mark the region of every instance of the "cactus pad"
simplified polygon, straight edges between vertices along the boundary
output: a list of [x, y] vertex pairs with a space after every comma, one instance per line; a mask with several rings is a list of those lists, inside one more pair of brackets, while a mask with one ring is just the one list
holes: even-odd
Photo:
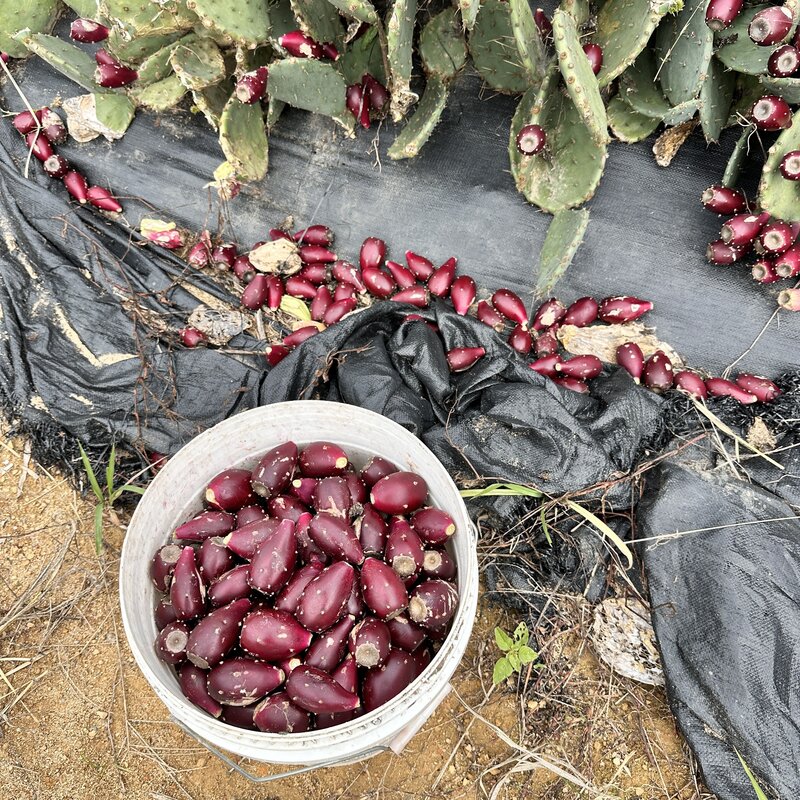
[[98, 4], [97, 0], [63, 0], [64, 4], [73, 11], [74, 11], [79, 18], [90, 19], [97, 21], [101, 21], [101, 15], [98, 8]]
[[474, 27], [480, 8], [480, 0], [459, 0], [458, 5], [461, 15], [463, 26], [466, 30], [471, 31]]
[[760, 82], [765, 93], [777, 94], [784, 98], [789, 104], [800, 104], [800, 78], [776, 78], [769, 76], [761, 76]]
[[100, 15], [107, 20], [127, 38], [149, 35], [164, 35], [184, 30], [192, 24], [194, 17], [188, 18], [185, 11], [181, 14], [177, 13], [177, 4], [166, 7], [148, 0], [100, 0], [98, 8]]
[[511, 26], [520, 60], [528, 75], [530, 81], [538, 84], [541, 80], [545, 70], [546, 56], [543, 42], [531, 10], [529, 0], [508, 0]]
[[731, 109], [736, 82], [736, 75], [726, 70], [716, 58], [712, 58], [707, 75], [702, 87], [700, 95], [700, 121], [707, 142], [718, 142], [722, 132], [727, 123]]
[[777, 218], [792, 222], [800, 222], [800, 182], [784, 179], [778, 167], [786, 153], [800, 149], [800, 112], [795, 111], [792, 125], [783, 131], [770, 149], [764, 167], [759, 187], [759, 203], [762, 209]]
[[110, 131], [121, 136], [129, 127], [135, 116], [135, 106], [129, 97], [123, 94], [107, 93], [94, 93], [95, 113], [98, 122]]
[[183, 34], [179, 32], [163, 35], [140, 36], [128, 41], [117, 29], [113, 28], [110, 32], [108, 39], [105, 44], [105, 48], [123, 63], [137, 65], [142, 63], [152, 56], [179, 39]]
[[617, 95], [610, 102], [607, 108], [607, 115], [610, 128], [615, 138], [626, 143], [634, 143], [642, 141], [652, 134], [660, 124], [660, 119], [643, 115], [634, 110], [623, 100]]
[[284, 102], [270, 97], [268, 103], [268, 108], [266, 118], [267, 129], [271, 130], [277, 122], [286, 106]]
[[170, 58], [170, 63], [176, 74], [187, 89], [197, 91], [222, 81], [227, 75], [225, 62], [221, 52], [216, 44], [208, 38], [187, 37], [173, 48]]
[[234, 168], [236, 175], [243, 180], [250, 181], [260, 180], [266, 175], [268, 164], [268, 144], [262, 111], [260, 104], [243, 104], [234, 96], [227, 103], [220, 119], [220, 144], [227, 160]]
[[387, 25], [387, 54], [391, 75], [391, 109], [393, 118], [396, 122], [404, 117], [411, 105], [417, 101], [418, 96], [409, 89], [412, 72], [412, 47], [417, 5], [415, 0], [394, 0], [391, 13]]
[[270, 68], [269, 81], [269, 96], [295, 107], [332, 117], [344, 117], [346, 112], [345, 99], [346, 85], [342, 76], [334, 66], [321, 61], [299, 58], [285, 58], [272, 63]]
[[656, 76], [657, 65], [652, 49], [646, 48], [637, 58], [631, 67], [625, 70], [619, 81], [619, 94], [637, 113], [656, 119], [662, 119], [669, 111], [670, 105], [664, 96], [657, 81]]
[[59, 0], [3, 0], [0, 4], [0, 50], [18, 58], [27, 55], [26, 45], [14, 37], [18, 32], [26, 30], [33, 34], [48, 33], [54, 26], [59, 10]]
[[[164, 79], [170, 75], [173, 71], [170, 60], [174, 44], [170, 44], [162, 48], [144, 60], [138, 69], [138, 78], [136, 82], [136, 87], [146, 86]], [[191, 34], [188, 38], [194, 38]]]
[[733, 188], [737, 186], [744, 162], [746, 156], [749, 152], [749, 140], [754, 130], [754, 126], [744, 128], [727, 163], [722, 179], [722, 185]]
[[355, 19], [361, 22], [373, 25], [379, 21], [378, 15], [372, 3], [367, 0], [328, 0], [343, 16]]
[[549, 226], [539, 257], [539, 266], [535, 290], [535, 297], [540, 298], [550, 296], [556, 284], [565, 274], [582, 242], [589, 222], [589, 211], [585, 209], [561, 211], [554, 216]]
[[563, 11], [571, 15], [579, 28], [586, 24], [589, 20], [591, 15], [590, 5], [588, 0], [562, 0], [560, 7]]
[[225, 88], [223, 84], [218, 84], [206, 88], [206, 89], [192, 93], [194, 104], [193, 110], [201, 112], [214, 130], [218, 130], [222, 113], [230, 97], [230, 90]]
[[474, 65], [481, 77], [489, 86], [498, 91], [508, 93], [524, 93], [530, 85], [529, 76], [521, 61], [512, 29], [510, 12], [508, 4], [499, 0], [484, 0], [474, 26], [468, 38], [469, 51]]
[[368, 73], [374, 77], [382, 83], [386, 84], [386, 77], [383, 62], [380, 39], [376, 28], [372, 27], [356, 40], [350, 42], [338, 62], [338, 66], [348, 85], [360, 82], [364, 74]]
[[572, 16], [560, 9], [553, 16], [553, 36], [559, 67], [568, 93], [595, 141], [601, 143], [608, 142], [606, 109], [600, 91], [597, 79], [592, 70], [589, 60], [582, 49], [576, 23]]
[[291, 7], [290, 0], [277, 0], [269, 4], [269, 16], [271, 29], [270, 34], [271, 39], [276, 41], [284, 34], [288, 32], [299, 28], [300, 24], [294, 15]]
[[52, 67], [69, 79], [91, 92], [104, 91], [95, 85], [94, 77], [96, 65], [94, 59], [84, 51], [73, 45], [56, 37], [46, 34], [30, 34], [24, 32], [18, 38], [31, 52], [39, 56]]
[[431, 19], [422, 30], [419, 43], [419, 51], [426, 73], [436, 76], [444, 80], [451, 80], [465, 64], [467, 55], [466, 44], [456, 10], [449, 7]]
[[291, 8], [300, 25], [299, 26], [305, 33], [318, 42], [327, 42], [340, 44], [342, 40], [344, 31], [338, 11], [328, 0], [291, 0]]
[[725, 66], [736, 71], [756, 75], [767, 73], [768, 60], [773, 48], [760, 46], [749, 39], [748, 28], [754, 16], [759, 12], [770, 6], [763, 4], [744, 9], [735, 20], [731, 26], [717, 34], [716, 41], [719, 48], [715, 54]]
[[159, 112], [173, 108], [183, 97], [187, 92], [186, 86], [175, 73], [163, 79], [143, 87], [134, 89], [131, 94], [137, 104]]
[[396, 160], [411, 158], [417, 155], [422, 147], [429, 139], [446, 105], [448, 92], [446, 83], [435, 75], [429, 75], [424, 93], [412, 117], [395, 140], [389, 149], [388, 154], [391, 159]]
[[230, 36], [234, 41], [255, 45], [266, 40], [270, 32], [270, 21], [267, 0], [188, 0], [187, 4], [190, 9], [196, 12], [205, 27], [215, 29]]

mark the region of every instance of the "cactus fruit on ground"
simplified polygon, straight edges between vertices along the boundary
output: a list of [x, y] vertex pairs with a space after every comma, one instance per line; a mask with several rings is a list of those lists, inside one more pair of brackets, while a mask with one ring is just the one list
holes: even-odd
[[415, 157], [429, 138], [439, 120], [447, 102], [448, 90], [446, 83], [435, 75], [429, 75], [423, 95], [413, 115], [388, 150], [389, 157], [395, 160]]
[[272, 63], [270, 68], [268, 89], [270, 96], [287, 103], [295, 107], [336, 118], [343, 118], [346, 113], [345, 99], [346, 85], [342, 76], [336, 68], [330, 64], [315, 60], [300, 58], [285, 58]]
[[127, 39], [116, 29], [112, 29], [104, 45], [105, 49], [121, 62], [132, 65], [139, 65], [185, 35], [184, 32], [176, 32], [164, 35], [139, 36], [131, 40]]
[[670, 3], [658, 0], [607, 0], [600, 9], [597, 22], [597, 30], [593, 41], [602, 47], [604, 63], [598, 77], [601, 86], [605, 86], [621, 74], [634, 62], [645, 47], [662, 18], [669, 11]]
[[196, 37], [185, 37], [181, 42], [175, 45], [170, 56], [170, 63], [179, 79], [189, 91], [198, 91], [220, 82], [226, 78], [227, 72], [223, 56], [218, 46], [211, 39]]
[[560, 9], [555, 12], [552, 20], [554, 43], [559, 66], [567, 92], [595, 141], [602, 144], [608, 141], [606, 108], [600, 93], [599, 84], [588, 59], [582, 48], [576, 23], [572, 16]]
[[715, 143], [719, 141], [722, 131], [727, 124], [732, 104], [736, 83], [736, 78], [735, 74], [727, 70], [716, 58], [712, 58], [709, 67], [708, 72], [701, 88], [699, 118], [707, 143]]
[[642, 141], [652, 134], [660, 123], [659, 119], [642, 115], [636, 111], [617, 95], [609, 103], [607, 110], [608, 123], [614, 137], [620, 141], [627, 143], [634, 143]]
[[372, 3], [367, 0], [326, 0], [345, 16], [370, 25], [376, 24], [379, 20], [378, 15]]
[[17, 58], [27, 55], [27, 50], [25, 44], [14, 36], [19, 32], [27, 30], [30, 34], [45, 34], [51, 31], [56, 21], [60, 8], [59, 0], [4, 0], [0, 5], [0, 51]]
[[433, 17], [422, 29], [419, 42], [419, 52], [426, 73], [435, 75], [445, 81], [452, 79], [465, 64], [467, 56], [467, 47], [456, 10], [452, 8], [448, 8]]
[[531, 83], [539, 83], [543, 76], [546, 65], [547, 58], [542, 37], [534, 19], [529, 0], [508, 0], [511, 27], [521, 62], [527, 73]]
[[268, 164], [268, 143], [260, 104], [243, 104], [234, 95], [228, 102], [221, 116], [219, 132], [220, 144], [227, 160], [234, 168], [237, 177], [245, 181], [258, 181], [266, 175]]
[[751, 40], [748, 34], [749, 25], [756, 13], [770, 6], [763, 4], [743, 9], [733, 24], [716, 35], [716, 43], [718, 47], [715, 54], [727, 68], [737, 72], [757, 75], [766, 73], [772, 48], [759, 46]]
[[380, 38], [376, 27], [371, 27], [357, 39], [349, 43], [337, 64], [345, 79], [347, 85], [360, 83], [364, 74], [369, 74], [386, 86], [387, 80], [384, 69]]
[[539, 266], [535, 290], [535, 297], [540, 298], [550, 296], [556, 284], [566, 272], [583, 240], [589, 221], [589, 211], [585, 209], [561, 211], [554, 216], [549, 226], [539, 257]]
[[474, 28], [480, 8], [480, 0], [459, 0], [458, 5], [464, 28], [469, 32]]
[[762, 88], [761, 94], [772, 94], [781, 96], [788, 102], [792, 104], [800, 104], [800, 78], [791, 77], [787, 78], [776, 78], [769, 76], [762, 76], [758, 79]]
[[510, 6], [502, 0], [485, 0], [482, 4], [475, 24], [468, 38], [469, 51], [474, 65], [483, 80], [492, 88], [498, 91], [508, 93], [523, 93], [530, 87], [530, 80], [527, 72], [521, 61], [511, 24]]
[[786, 153], [800, 149], [800, 111], [795, 111], [792, 125], [781, 133], [769, 151], [762, 175], [758, 193], [760, 207], [774, 217], [789, 222], [800, 222], [800, 182], [785, 179], [780, 172], [780, 164]]
[[233, 41], [251, 45], [256, 45], [267, 40], [270, 33], [269, 5], [267, 0], [188, 0], [187, 6], [199, 16], [203, 26], [230, 36]]
[[118, 93], [94, 93], [95, 115], [99, 123], [110, 131], [120, 135], [128, 129], [135, 116], [135, 105], [127, 95]]
[[225, 88], [222, 84], [217, 84], [192, 93], [194, 105], [198, 111], [202, 113], [215, 131], [219, 129], [220, 120], [224, 109], [230, 97], [230, 90]]
[[344, 31], [340, 17], [336, 7], [327, 0], [291, 0], [291, 8], [299, 23], [299, 28], [314, 40], [321, 43], [328, 42], [340, 45], [343, 37]]
[[158, 112], [163, 112], [176, 106], [187, 92], [186, 86], [175, 73], [165, 78], [142, 87], [134, 86], [130, 92], [136, 104]]
[[395, 121], [402, 119], [410, 107], [417, 101], [418, 97], [410, 88], [412, 72], [412, 49], [417, 5], [416, 0], [394, 0], [387, 25], [387, 56], [390, 70], [391, 108], [392, 116]]
[[94, 80], [96, 64], [93, 58], [81, 49], [57, 37], [46, 34], [29, 34], [25, 32], [19, 38], [29, 51], [37, 55], [59, 72], [88, 91], [93, 92], [101, 91]]

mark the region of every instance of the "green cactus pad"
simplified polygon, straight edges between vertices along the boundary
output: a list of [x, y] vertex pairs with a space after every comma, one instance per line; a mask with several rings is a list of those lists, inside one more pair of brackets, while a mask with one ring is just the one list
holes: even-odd
[[713, 52], [713, 33], [705, 21], [705, 10], [708, 0], [686, 0], [682, 10], [676, 14], [667, 16], [658, 27], [655, 37], [655, 50], [658, 61], [658, 73], [663, 92], [672, 105], [678, 105], [698, 97], [710, 69], [709, 65]]
[[466, 30], [473, 31], [480, 8], [480, 0], [459, 0], [458, 5], [462, 20], [463, 25]]
[[230, 90], [223, 84], [216, 84], [200, 91], [192, 92], [194, 104], [197, 111], [201, 112], [205, 117], [214, 130], [218, 130], [223, 111], [230, 97]]
[[234, 168], [237, 177], [246, 181], [256, 181], [262, 179], [266, 174], [268, 166], [268, 141], [260, 104], [243, 104], [234, 96], [227, 103], [221, 117], [219, 134], [220, 144], [227, 160]]
[[707, 143], [718, 142], [722, 132], [727, 123], [731, 109], [736, 82], [735, 74], [726, 70], [722, 64], [716, 58], [712, 58], [707, 76], [703, 84], [700, 95], [700, 120]]
[[561, 9], [572, 16], [579, 28], [586, 24], [589, 20], [591, 15], [591, 11], [588, 0], [562, 0], [560, 7]]
[[269, 98], [266, 120], [267, 129], [271, 130], [277, 122], [279, 118], [286, 106], [286, 104], [282, 101], [277, 100], [273, 98]]
[[394, 0], [387, 26], [387, 55], [391, 76], [390, 84], [391, 96], [391, 109], [393, 118], [396, 122], [404, 117], [410, 106], [417, 101], [418, 96], [410, 90], [410, 82], [412, 74], [412, 47], [417, 5], [415, 0]]
[[273, 62], [270, 68], [268, 92], [270, 97], [284, 102], [294, 107], [333, 117], [344, 117], [346, 112], [345, 99], [346, 85], [342, 76], [334, 66], [325, 62], [300, 58], [287, 58]]
[[129, 97], [123, 94], [105, 93], [94, 93], [95, 109], [95, 115], [99, 123], [115, 133], [122, 135], [128, 128], [135, 117], [135, 105]]
[[520, 60], [528, 75], [530, 82], [538, 84], [541, 80], [543, 75], [547, 58], [542, 39], [532, 13], [529, 0], [508, 0], [511, 28], [519, 55]]
[[645, 140], [656, 130], [660, 123], [659, 119], [646, 116], [635, 111], [623, 100], [618, 96], [614, 96], [607, 107], [607, 113], [609, 126], [615, 138], [626, 143], [634, 143]]
[[755, 125], [743, 129], [731, 155], [727, 163], [722, 179], [722, 185], [733, 188], [737, 186], [744, 163], [746, 157], [749, 153], [750, 145], [750, 138], [755, 129]]
[[290, 31], [298, 29], [300, 25], [299, 21], [295, 17], [291, 7], [290, 0], [277, 0], [269, 4], [269, 15], [271, 28], [270, 32], [270, 36], [273, 41], [277, 41], [282, 35]]
[[96, 64], [93, 58], [81, 49], [59, 38], [46, 34], [30, 34], [23, 32], [18, 38], [31, 52], [37, 55], [59, 72], [85, 89], [91, 92], [103, 92], [94, 81]]
[[[137, 87], [150, 85], [164, 79], [170, 75], [173, 71], [170, 61], [170, 57], [175, 44], [173, 43], [162, 48], [158, 51], [144, 60], [138, 68], [138, 78], [136, 82]], [[188, 38], [194, 38], [192, 34]]]
[[776, 94], [782, 96], [789, 104], [800, 104], [800, 78], [776, 78], [769, 76], [761, 76], [760, 81], [765, 93]]
[[176, 106], [187, 92], [187, 88], [177, 75], [173, 74], [161, 80], [141, 88], [134, 89], [131, 94], [137, 104], [158, 112], [166, 111]]
[[582, 48], [575, 20], [572, 16], [558, 8], [552, 19], [554, 41], [559, 67], [568, 93], [595, 141], [602, 143], [608, 142], [606, 109], [601, 95], [597, 79]]
[[[595, 141], [569, 97], [558, 88], [559, 73], [555, 69], [547, 74], [538, 93], [531, 88], [520, 100], [511, 125], [509, 152], [512, 172], [518, 189], [529, 201], [543, 210], [554, 214], [565, 209], [580, 206], [592, 197], [602, 176], [607, 154], [606, 145]], [[521, 155], [516, 146], [516, 136], [525, 124], [540, 124], [547, 134], [547, 145], [540, 155], [528, 157]]]
[[154, 3], [149, 0], [100, 0], [98, 8], [101, 15], [122, 32], [125, 37], [131, 39], [138, 36], [147, 35], [165, 35], [183, 30], [192, 25], [188, 20], [175, 13], [176, 5], [169, 7], [164, 7], [158, 3]]
[[170, 58], [170, 63], [176, 74], [187, 89], [197, 91], [222, 81], [227, 75], [226, 66], [221, 52], [217, 45], [209, 39], [196, 37], [187, 37], [173, 48]]
[[465, 64], [467, 56], [466, 44], [456, 9], [448, 8], [432, 18], [425, 26], [420, 34], [419, 51], [426, 73], [447, 80], [452, 79]]
[[300, 25], [299, 26], [305, 33], [318, 42], [328, 42], [340, 45], [343, 39], [344, 31], [338, 11], [328, 0], [291, 0], [291, 8]]
[[434, 74], [428, 78], [424, 93], [412, 117], [392, 144], [388, 151], [389, 157], [394, 160], [399, 160], [415, 157], [430, 137], [446, 105], [448, 94], [448, 89], [446, 83]]
[[795, 111], [792, 126], [783, 131], [770, 149], [764, 167], [759, 187], [759, 205], [765, 211], [770, 213], [773, 217], [791, 222], [800, 222], [800, 182], [784, 179], [778, 167], [786, 153], [800, 149], [800, 112]]
[[385, 85], [387, 81], [382, 58], [380, 40], [376, 27], [371, 27], [361, 36], [348, 44], [347, 48], [340, 58], [337, 65], [344, 77], [348, 85], [360, 82], [364, 74], [368, 73]]
[[327, 0], [346, 17], [355, 19], [368, 24], [373, 25], [379, 21], [379, 17], [373, 5], [367, 0]]
[[534, 295], [537, 299], [551, 295], [556, 284], [563, 276], [571, 264], [578, 249], [583, 241], [589, 221], [589, 211], [585, 209], [567, 210], [556, 213], [550, 224], [539, 257], [539, 265]]
[[669, 9], [669, 3], [657, 0], [608, 0], [602, 6], [598, 14], [597, 29], [594, 40], [603, 50], [603, 66], [598, 76], [599, 84], [604, 87], [621, 74], [634, 62], [645, 47], [653, 32]]
[[736, 78], [735, 100], [733, 104], [728, 122], [728, 126], [741, 124], [745, 119], [749, 119], [753, 105], [764, 93], [764, 88], [761, 83], [759, 76], [752, 75], [745, 73], [739, 73]]
[[495, 90], [506, 93], [523, 93], [531, 86], [529, 76], [521, 61], [512, 29], [509, 5], [501, 0], [484, 0], [474, 26], [468, 38], [469, 51], [474, 65], [483, 80]]
[[267, 0], [188, 0], [187, 4], [189, 8], [197, 13], [205, 27], [212, 28], [227, 34], [235, 41], [255, 45], [266, 41], [270, 32], [270, 20]]
[[701, 102], [699, 98], [686, 101], [686, 102], [673, 107], [663, 116], [662, 120], [666, 126], [677, 126], [693, 118], [701, 106]]
[[102, 22], [102, 16], [99, 11], [97, 0], [63, 0], [64, 4], [73, 11], [81, 18]]
[[180, 39], [183, 33], [177, 32], [165, 35], [139, 36], [131, 40], [126, 40], [122, 34], [116, 29], [111, 29], [109, 37], [104, 46], [107, 50], [124, 63], [134, 65], [141, 64], [149, 58]]
[[716, 35], [716, 42], [718, 46], [716, 53], [717, 58], [728, 68], [736, 71], [756, 75], [767, 73], [768, 61], [773, 48], [756, 45], [749, 37], [748, 28], [753, 18], [758, 12], [770, 6], [763, 4], [744, 9], [731, 26]]
[[59, 12], [59, 0], [1, 0], [0, 5], [0, 50], [16, 58], [24, 57], [27, 53], [27, 48], [20, 40], [14, 38], [15, 34], [26, 29], [31, 34], [48, 33], [53, 28]]

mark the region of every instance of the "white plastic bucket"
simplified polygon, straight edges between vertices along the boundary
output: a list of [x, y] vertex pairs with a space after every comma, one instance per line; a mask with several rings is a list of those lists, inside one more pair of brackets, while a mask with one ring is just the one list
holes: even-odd
[[[123, 546], [120, 570], [120, 596], [123, 624], [132, 651], [143, 674], [179, 724], [220, 755], [215, 748], [266, 763], [301, 765], [311, 768], [357, 761], [387, 749], [399, 752], [435, 710], [450, 689], [449, 682], [465, 652], [475, 618], [478, 593], [478, 573], [475, 532], [454, 481], [430, 450], [408, 431], [381, 415], [350, 405], [320, 401], [293, 401], [261, 407], [232, 417], [195, 438], [167, 462], [148, 487], [133, 516]], [[203, 488], [214, 475], [229, 467], [253, 468], [262, 453], [289, 439], [300, 445], [317, 440], [333, 441], [343, 447], [358, 467], [374, 454], [385, 457], [402, 468], [417, 472], [428, 481], [431, 503], [450, 512], [458, 528], [449, 545], [458, 564], [459, 604], [449, 636], [422, 675], [401, 693], [379, 709], [343, 725], [319, 731], [282, 735], [244, 730], [225, 724], [198, 709], [182, 696], [174, 670], [156, 657], [154, 645], [157, 632], [153, 613], [157, 594], [149, 578], [150, 559], [158, 546], [166, 542], [172, 529], [202, 508]]]

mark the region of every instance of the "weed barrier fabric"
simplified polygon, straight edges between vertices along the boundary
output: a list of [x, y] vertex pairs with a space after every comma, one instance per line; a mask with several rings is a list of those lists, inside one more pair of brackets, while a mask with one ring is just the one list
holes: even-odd
[[[34, 452], [65, 460], [70, 436], [102, 450], [115, 438], [143, 451], [173, 452], [199, 432], [239, 411], [292, 397], [322, 396], [379, 410], [417, 432], [453, 472], [537, 483], [554, 496], [627, 474], [654, 442], [663, 442], [662, 401], [614, 369], [595, 383], [591, 398], [564, 392], [532, 372], [489, 329], [437, 305], [425, 314], [439, 326], [447, 346], [483, 343], [489, 355], [472, 371], [452, 377], [446, 369], [443, 345], [424, 324], [402, 324], [403, 308], [376, 305], [309, 341], [270, 373], [259, 354], [264, 344], [244, 332], [223, 349], [183, 349], [175, 334], [198, 304], [238, 308], [238, 298], [165, 251], [143, 245], [134, 231], [143, 216], [160, 217], [191, 229], [225, 227], [225, 236], [248, 247], [290, 213], [302, 224], [325, 222], [336, 230], [338, 252], [352, 258], [366, 235], [384, 237], [395, 256], [408, 247], [439, 262], [453, 254], [485, 291], [505, 286], [529, 297], [536, 258], [550, 218], [523, 203], [508, 173], [506, 147], [513, 100], [484, 94], [475, 75], [464, 75], [429, 145], [415, 162], [390, 163], [385, 154], [394, 132], [384, 125], [375, 144], [364, 135], [345, 142], [329, 120], [287, 111], [270, 139], [269, 177], [222, 209], [205, 183], [223, 156], [204, 120], [185, 111], [160, 117], [140, 113], [122, 141], [66, 145], [59, 150], [95, 184], [109, 186], [125, 205], [126, 220], [114, 222], [69, 201], [64, 189], [33, 165], [25, 179], [25, 146], [6, 120], [0, 128], [0, 404], [34, 436]], [[750, 800], [753, 791], [731, 754], [735, 744], [757, 776], [787, 798], [797, 798], [796, 758], [778, 759], [775, 754], [797, 753], [797, 732], [785, 710], [797, 701], [797, 684], [782, 680], [798, 638], [796, 594], [798, 523], [786, 521], [765, 547], [737, 551], [752, 530], [707, 539], [687, 537], [644, 552], [673, 709], [701, 764], [708, 786], [722, 798]], [[774, 292], [756, 287], [741, 269], [710, 267], [702, 259], [705, 243], [716, 236], [720, 220], [700, 210], [699, 193], [721, 175], [733, 138], [711, 150], [693, 137], [666, 172], [654, 165], [649, 143], [629, 148], [614, 144], [584, 245], [558, 292], [562, 299], [630, 293], [656, 302], [648, 321], [691, 365], [719, 372], [745, 352], [738, 368], [772, 376], [797, 368], [800, 316], [783, 314], [758, 337], [775, 309]], [[639, 523], [656, 533], [739, 523], [750, 514], [765, 520], [794, 498], [777, 499], [786, 482], [764, 475], [764, 504], [748, 505], [738, 483], [719, 478], [720, 485], [682, 493], [676, 477], [653, 483]], [[73, 87], [36, 59], [15, 67], [18, 81], [35, 107], [77, 93]], [[708, 637], [705, 622], [736, 607], [738, 624]], [[618, 510], [630, 505], [631, 490], [623, 483], [609, 499]], [[22, 105], [6, 82], [2, 87], [4, 108], [20, 110]], [[756, 646], [748, 637], [763, 630], [767, 619], [776, 635]], [[708, 569], [721, 577], [715, 594], [704, 584]], [[667, 618], [662, 610], [677, 602], [684, 615]], [[679, 624], [695, 615], [698, 628]], [[744, 594], [759, 601], [737, 606]]]

